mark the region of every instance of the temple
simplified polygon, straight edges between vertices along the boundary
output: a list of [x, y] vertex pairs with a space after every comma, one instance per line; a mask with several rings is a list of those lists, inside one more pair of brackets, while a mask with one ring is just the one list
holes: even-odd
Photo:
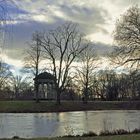
[[38, 97], [41, 99], [46, 99], [51, 100], [56, 99], [56, 94], [55, 85], [54, 80], [55, 82], [55, 77], [51, 74], [47, 72], [42, 72], [44, 73], [41, 73], [37, 76], [34, 78], [35, 86], [37, 83], [38, 87]]

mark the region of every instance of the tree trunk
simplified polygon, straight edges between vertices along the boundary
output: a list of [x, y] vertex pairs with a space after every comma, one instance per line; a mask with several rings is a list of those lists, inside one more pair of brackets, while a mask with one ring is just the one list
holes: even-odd
[[57, 93], [56, 100], [56, 104], [59, 105], [61, 104], [61, 101], [60, 96], [61, 92], [58, 88]]
[[85, 89], [85, 94], [84, 92], [85, 96], [85, 99], [84, 104], [87, 104], [88, 102], [88, 91], [89, 90]]
[[86, 87], [84, 90], [84, 94], [83, 103], [86, 104], [88, 103], [88, 89]]
[[37, 83], [35, 83], [35, 93], [36, 99], [36, 103], [39, 103], [39, 99], [38, 90], [39, 87]]

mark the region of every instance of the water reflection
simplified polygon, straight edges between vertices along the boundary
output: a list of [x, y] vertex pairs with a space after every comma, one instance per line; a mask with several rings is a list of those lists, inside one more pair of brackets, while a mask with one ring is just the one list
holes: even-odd
[[26, 114], [22, 113], [21, 114], [3, 113], [0, 114], [0, 138], [4, 138], [5, 137], [9, 138], [15, 136], [15, 135], [26, 138], [31, 137], [50, 137], [54, 136], [71, 135], [75, 135], [79, 134], [79, 135], [85, 132], [93, 131], [97, 133], [98, 133], [102, 130], [106, 130], [123, 129], [130, 130], [130, 131], [136, 128], [140, 128], [140, 111], [84, 111], [82, 112], [75, 112], [53, 113], [30, 113]]

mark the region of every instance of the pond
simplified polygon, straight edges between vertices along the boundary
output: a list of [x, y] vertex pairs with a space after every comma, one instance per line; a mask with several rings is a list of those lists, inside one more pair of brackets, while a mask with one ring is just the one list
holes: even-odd
[[82, 134], [91, 131], [98, 133], [102, 130], [108, 130], [121, 129], [132, 130], [136, 128], [140, 128], [140, 111], [133, 110], [125, 111], [118, 110], [115, 110], [111, 111], [84, 111], [74, 112], [52, 113], [0, 113], [0, 138], [10, 138], [14, 136], [17, 136], [25, 138], [36, 137], [52, 137], [57, 136]]

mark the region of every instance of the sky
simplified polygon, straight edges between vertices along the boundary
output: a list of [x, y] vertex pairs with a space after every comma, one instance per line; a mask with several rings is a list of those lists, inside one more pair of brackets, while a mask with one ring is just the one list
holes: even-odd
[[38, 31], [47, 31], [55, 28], [60, 25], [66, 22], [71, 21], [79, 24], [80, 31], [85, 34], [85, 37], [91, 41], [96, 44], [96, 49], [99, 51], [111, 50], [111, 46], [113, 45], [113, 38], [112, 34], [115, 27], [115, 23], [126, 10], [131, 6], [135, 5], [140, 4], [140, 0], [7, 0], [5, 4], [5, 0], [0, 0], [0, 4], [5, 7], [8, 14], [7, 20], [10, 22], [7, 22], [6, 29], [5, 46], [3, 50], [3, 54], [2, 56], [4, 60], [8, 63], [17, 67], [22, 67], [22, 61], [25, 48], [29, 47], [27, 43], [31, 41], [33, 32]]

